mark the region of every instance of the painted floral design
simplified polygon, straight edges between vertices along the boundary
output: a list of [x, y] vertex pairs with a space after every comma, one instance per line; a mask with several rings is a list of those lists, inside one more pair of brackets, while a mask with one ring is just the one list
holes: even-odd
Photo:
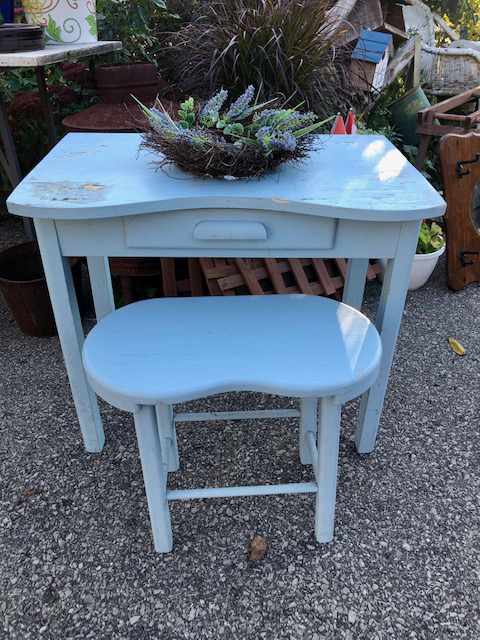
[[96, 42], [97, 38], [96, 5], [95, 0], [22, 0], [27, 21], [31, 24], [38, 24], [44, 27], [47, 39], [52, 43], [60, 43], [67, 44]]

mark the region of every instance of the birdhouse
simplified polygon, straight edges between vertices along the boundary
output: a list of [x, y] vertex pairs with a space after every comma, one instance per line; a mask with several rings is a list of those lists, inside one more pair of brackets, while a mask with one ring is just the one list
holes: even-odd
[[336, 36], [335, 42], [336, 46], [341, 46], [350, 43], [359, 38], [360, 34], [363, 29], [375, 30], [383, 26], [384, 22], [384, 14], [380, 0], [357, 0], [347, 19], [343, 21], [342, 25]]
[[391, 34], [366, 30], [362, 30], [358, 41], [352, 55], [351, 71], [352, 77], [352, 82], [354, 86], [364, 91], [380, 91], [384, 85], [388, 64], [393, 47], [393, 39]]

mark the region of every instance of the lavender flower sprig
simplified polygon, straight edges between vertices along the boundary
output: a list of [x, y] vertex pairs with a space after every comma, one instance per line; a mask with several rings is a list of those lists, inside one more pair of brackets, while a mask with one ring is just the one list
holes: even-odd
[[203, 126], [212, 127], [216, 125], [220, 117], [220, 112], [228, 96], [228, 92], [226, 90], [222, 89], [207, 101], [200, 112], [200, 121]]
[[264, 126], [258, 130], [255, 136], [259, 144], [267, 153], [271, 153], [275, 149], [292, 152], [296, 149], [297, 141], [294, 135], [289, 131], [280, 131], [268, 126]]
[[270, 109], [262, 111], [254, 115], [252, 126], [252, 130], [266, 126], [271, 126], [283, 130], [293, 130], [302, 128], [311, 124], [317, 121], [317, 116], [313, 113], [309, 112], [305, 113], [298, 112], [293, 109], [286, 109], [280, 110]]
[[232, 103], [225, 115], [226, 121], [241, 120], [247, 117], [251, 112], [250, 105], [254, 96], [255, 90], [254, 85], [249, 85], [243, 94]]

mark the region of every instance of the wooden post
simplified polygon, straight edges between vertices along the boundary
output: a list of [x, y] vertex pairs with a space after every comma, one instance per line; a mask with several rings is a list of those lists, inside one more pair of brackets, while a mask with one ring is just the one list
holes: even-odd
[[413, 61], [413, 88], [416, 88], [420, 87], [421, 81], [421, 68], [422, 46], [422, 41], [421, 36], [417, 34], [415, 38], [414, 63]]

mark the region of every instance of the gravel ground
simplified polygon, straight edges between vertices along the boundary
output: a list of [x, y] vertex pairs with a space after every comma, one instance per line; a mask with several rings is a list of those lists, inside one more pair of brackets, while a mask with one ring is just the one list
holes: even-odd
[[[164, 556], [153, 553], [133, 423], [129, 415], [102, 405], [107, 443], [102, 455], [84, 453], [57, 339], [34, 339], [21, 335], [0, 299], [0, 637], [15, 639], [214, 639], [393, 640], [428, 639], [475, 640], [480, 637], [480, 572], [479, 499], [480, 491], [479, 342], [480, 287], [474, 285], [455, 295], [446, 289], [443, 264], [428, 287], [409, 295], [376, 453], [360, 457], [353, 448], [355, 403], [344, 409], [335, 541], [328, 545], [316, 545], [313, 534], [313, 498], [296, 496], [213, 500], [172, 504], [175, 552]], [[199, 486], [203, 484], [301, 481], [310, 477], [297, 461], [295, 420], [183, 426], [178, 429], [182, 471], [171, 476], [171, 486]], [[251, 394], [232, 394], [194, 403], [199, 410], [261, 406], [272, 408], [291, 405], [289, 400]], [[264, 561], [249, 563], [245, 547], [255, 532], [265, 536], [269, 546]], [[0, 218], [0, 244], [7, 245], [22, 239], [20, 225]], [[466, 347], [467, 355], [461, 359], [448, 348], [447, 337], [456, 336]], [[373, 310], [377, 284], [369, 286], [366, 309]]]

